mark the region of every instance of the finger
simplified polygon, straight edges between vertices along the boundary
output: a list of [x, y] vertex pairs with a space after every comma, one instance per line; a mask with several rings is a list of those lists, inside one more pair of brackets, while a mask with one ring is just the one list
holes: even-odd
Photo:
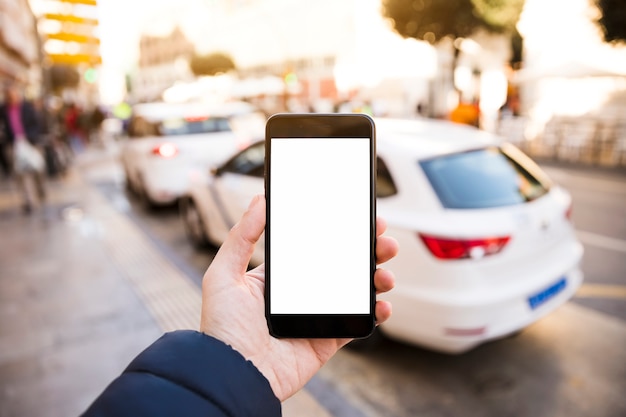
[[399, 248], [398, 242], [394, 238], [387, 236], [378, 236], [376, 243], [376, 252], [377, 264], [380, 264], [386, 262], [396, 256], [398, 252]]
[[264, 276], [265, 272], [265, 263], [263, 263], [248, 271], [247, 274], [257, 276]]
[[378, 237], [382, 235], [386, 230], [387, 228], [387, 224], [383, 217], [377, 217], [376, 220], [376, 236]]
[[395, 276], [391, 271], [379, 268], [375, 271], [374, 278], [374, 284], [376, 289], [376, 293], [379, 294], [387, 292], [393, 289], [395, 285]]
[[232, 272], [240, 276], [245, 273], [256, 244], [264, 230], [266, 218], [265, 217], [265, 200], [263, 195], [257, 195], [252, 200], [247, 210], [239, 221], [231, 230], [227, 238], [216, 255], [212, 265], [220, 268], [222, 273], [228, 272]]
[[[259, 265], [253, 269], [247, 271], [246, 276], [250, 277], [256, 280], [260, 285], [264, 285], [265, 281], [265, 265], [264, 263]], [[262, 288], [263, 290], [264, 292], [264, 288]]]
[[391, 317], [392, 313], [392, 306], [390, 302], [382, 300], [376, 301], [375, 312], [376, 320], [376, 324], [379, 325], [383, 323]]

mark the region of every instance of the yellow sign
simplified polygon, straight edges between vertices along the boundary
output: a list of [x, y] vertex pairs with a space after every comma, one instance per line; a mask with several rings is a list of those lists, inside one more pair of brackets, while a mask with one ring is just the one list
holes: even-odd
[[47, 13], [43, 15], [43, 17], [50, 20], [55, 20], [63, 22], [82, 24], [91, 25], [98, 25], [99, 21], [97, 19], [87, 18], [77, 16]]
[[93, 65], [98, 65], [102, 63], [102, 59], [100, 55], [77, 54], [69, 55], [71, 54], [48, 54], [48, 58], [50, 59], [52, 64], [60, 64], [75, 65], [83, 63]]
[[92, 6], [96, 6], [97, 4], [97, 0], [58, 0], [61, 2], [76, 4], [80, 4]]
[[86, 43], [99, 44], [100, 40], [95, 37], [76, 34], [71, 33], [61, 32], [62, 33], [50, 34], [46, 35], [48, 39], [53, 39], [68, 42]]

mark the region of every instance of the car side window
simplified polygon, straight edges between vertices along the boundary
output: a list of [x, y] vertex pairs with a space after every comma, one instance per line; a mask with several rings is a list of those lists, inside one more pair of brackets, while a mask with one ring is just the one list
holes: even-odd
[[265, 149], [264, 142], [260, 142], [253, 145], [240, 153], [228, 162], [221, 168], [221, 172], [227, 172], [254, 177], [264, 178], [264, 165]]
[[377, 157], [377, 166], [376, 189], [376, 198], [383, 198], [392, 196], [397, 193], [397, 189], [394, 183], [390, 173], [386, 165], [383, 160], [379, 157]]

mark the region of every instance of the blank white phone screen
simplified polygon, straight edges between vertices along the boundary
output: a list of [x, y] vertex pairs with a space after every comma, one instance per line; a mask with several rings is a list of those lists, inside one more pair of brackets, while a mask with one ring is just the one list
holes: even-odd
[[271, 138], [270, 191], [270, 243], [271, 269], [270, 284], [271, 314], [370, 314], [370, 229], [370, 138]]

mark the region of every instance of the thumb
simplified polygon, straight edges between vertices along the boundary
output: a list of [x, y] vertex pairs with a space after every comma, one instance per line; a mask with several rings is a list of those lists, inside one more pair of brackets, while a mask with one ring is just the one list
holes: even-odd
[[265, 199], [264, 195], [257, 195], [252, 200], [247, 210], [239, 221], [231, 230], [226, 240], [221, 246], [211, 266], [217, 267], [223, 273], [238, 274], [235, 276], [241, 276], [245, 273], [256, 244], [264, 230], [266, 221], [265, 212]]

